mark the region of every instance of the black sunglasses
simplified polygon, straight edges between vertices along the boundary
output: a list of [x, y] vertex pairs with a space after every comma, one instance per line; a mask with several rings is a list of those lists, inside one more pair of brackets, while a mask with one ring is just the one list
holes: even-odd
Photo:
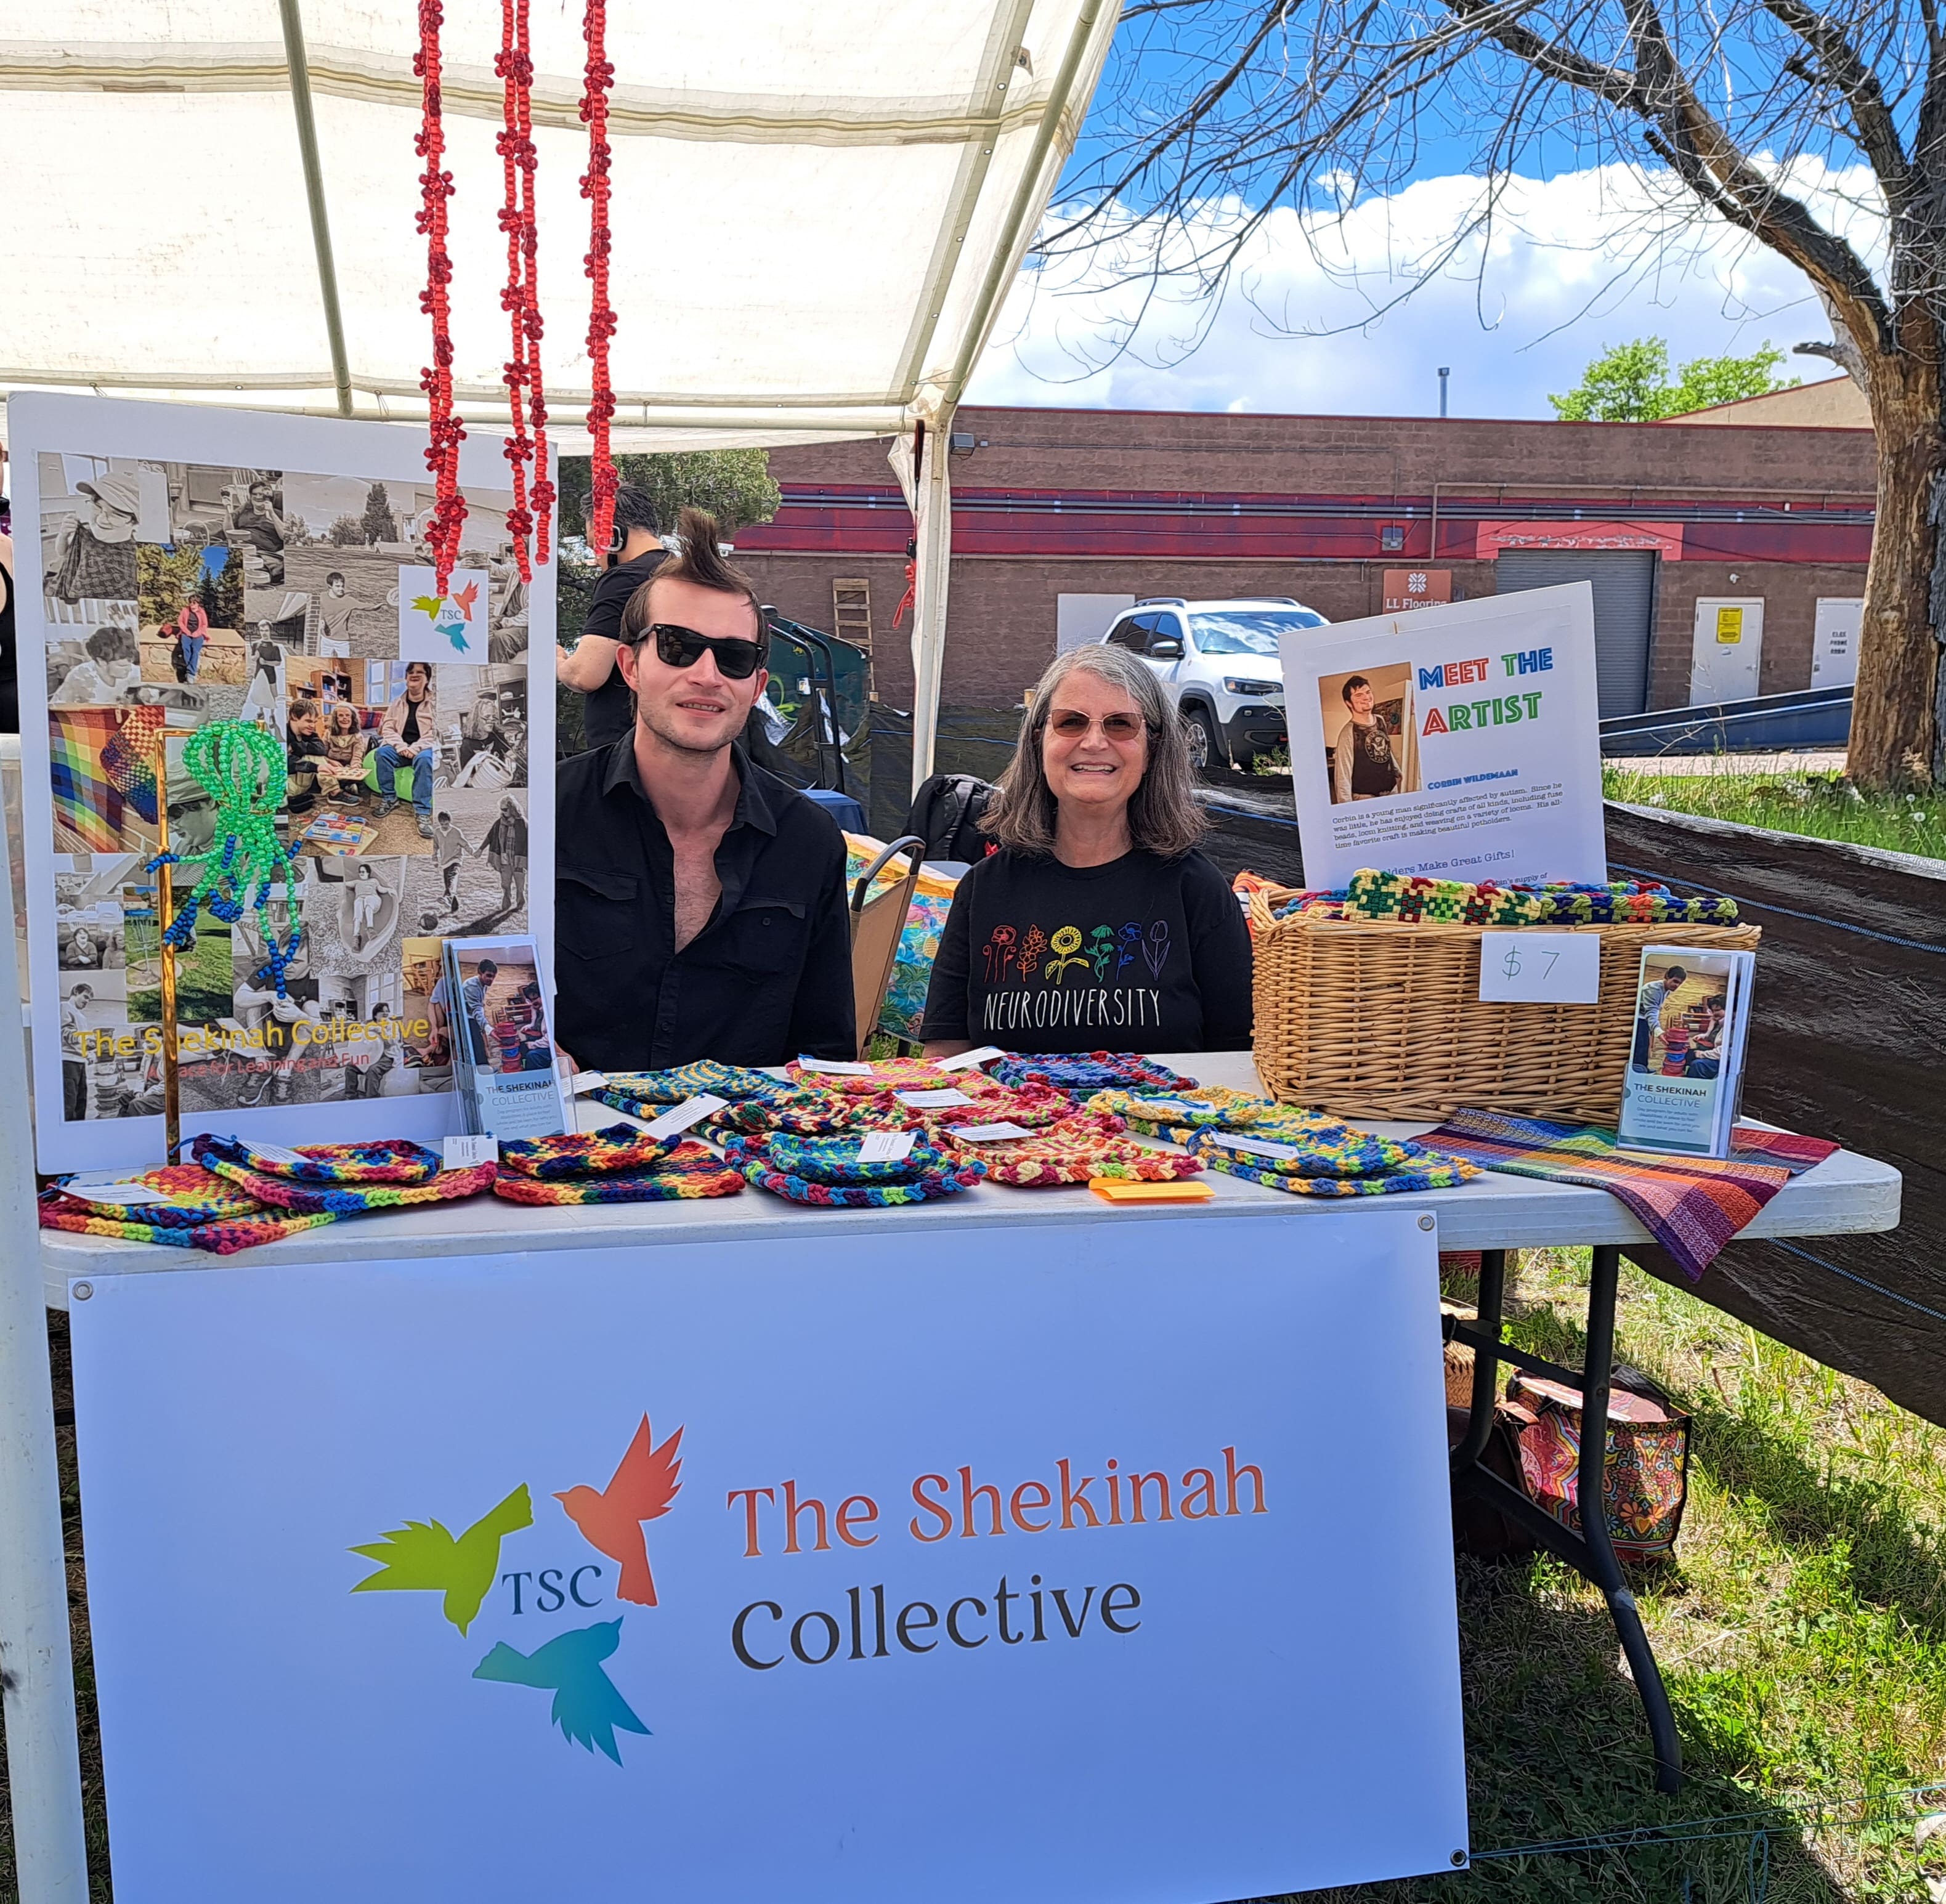
[[637, 643], [653, 638], [658, 658], [666, 665], [684, 669], [694, 665], [706, 652], [714, 656], [718, 671], [728, 680], [747, 680], [764, 664], [764, 649], [758, 642], [746, 639], [709, 637], [678, 625], [654, 624], [644, 628], [635, 638]]

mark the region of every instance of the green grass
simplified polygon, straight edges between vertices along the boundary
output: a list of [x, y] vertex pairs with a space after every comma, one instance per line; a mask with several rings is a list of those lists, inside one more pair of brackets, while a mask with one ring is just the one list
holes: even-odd
[[1658, 807], [1796, 834], [1946, 859], [1946, 788], [1921, 793], [1866, 794], [1838, 775], [1796, 773], [1758, 775], [1728, 769], [1691, 774], [1662, 774], [1609, 764], [1604, 768], [1605, 798], [1637, 805]]
[[[1836, 1904], [1836, 1900], [1926, 1900], [1923, 1875], [1946, 1875], [1946, 1856], [1914, 1850], [1914, 1813], [1946, 1807], [1946, 1791], [1922, 1802], [1907, 1795], [1946, 1776], [1946, 1435], [1857, 1383], [1780, 1346], [1689, 1296], [1625, 1267], [1617, 1354], [1657, 1381], [1694, 1418], [1688, 1505], [1674, 1563], [1632, 1569], [1632, 1581], [1671, 1695], [1686, 1759], [1685, 1789], [1673, 1799], [1653, 1793], [1645, 1729], [1599, 1594], [1554, 1560], [1460, 1563], [1462, 1652], [1474, 1847], [1481, 1850], [1716, 1818], [1746, 1821], [1700, 1841], [1481, 1862], [1464, 1875], [1358, 1887], [1333, 1896], [1383, 1904], [1549, 1904], [1567, 1899]], [[1533, 1352], [1572, 1362], [1580, 1359], [1587, 1252], [1531, 1251], [1523, 1259], [1509, 1338]], [[1752, 1887], [1753, 1826], [1767, 1831], [1767, 1892]]]
[[[1946, 1877], [1946, 1849], [1914, 1850], [1915, 1813], [1946, 1807], [1946, 1791], [1915, 1801], [1914, 1788], [1946, 1782], [1946, 1435], [1858, 1383], [1781, 1347], [1687, 1295], [1624, 1267], [1618, 1353], [1666, 1388], [1694, 1418], [1689, 1501], [1676, 1561], [1631, 1577], [1671, 1693], [1685, 1753], [1687, 1784], [1674, 1799], [1655, 1795], [1641, 1712], [1599, 1594], [1552, 1559], [1459, 1564], [1460, 1644], [1473, 1845], [1478, 1852], [1728, 1817], [1692, 1840], [1481, 1859], [1468, 1872], [1328, 1893], [1351, 1904], [1926, 1904], [1925, 1876]], [[1510, 1338], [1537, 1354], [1577, 1361], [1588, 1253], [1530, 1251], [1512, 1279]], [[79, 1560], [73, 1568], [93, 1898], [109, 1900], [98, 1747]], [[80, 1547], [72, 1430], [60, 1431], [70, 1554]], [[58, 1400], [67, 1403], [65, 1319], [53, 1332]], [[0, 1899], [14, 1895], [4, 1811], [0, 1810]], [[1293, 1715], [1293, 1723], [1330, 1724], [1322, 1714]], [[1351, 1437], [1335, 1456], [1356, 1458]], [[1384, 1477], [1370, 1480], [1382, 1507]]]

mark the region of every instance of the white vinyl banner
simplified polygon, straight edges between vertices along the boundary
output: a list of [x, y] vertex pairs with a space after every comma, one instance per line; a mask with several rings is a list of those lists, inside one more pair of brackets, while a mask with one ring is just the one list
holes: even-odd
[[1584, 582], [1364, 619], [1285, 635], [1281, 643], [1294, 789], [1306, 883], [1314, 888], [1342, 888], [1361, 868], [1465, 882], [1606, 880], [1592, 588]]
[[1006, 1237], [931, 1230], [807, 1240], [273, 1270], [201, 1270], [99, 1279], [72, 1307], [88, 1585], [118, 1904], [380, 1904], [646, 1896], [696, 1903], [1197, 1904], [1454, 1869], [1467, 1845], [1435, 1245], [1412, 1213], [1364, 1210], [1229, 1220], [1220, 1255], [1194, 1217], [1022, 1225]]

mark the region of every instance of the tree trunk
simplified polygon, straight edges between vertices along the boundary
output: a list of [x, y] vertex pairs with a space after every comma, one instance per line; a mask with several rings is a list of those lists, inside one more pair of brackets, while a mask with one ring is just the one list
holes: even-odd
[[[1861, 785], [1883, 788], [1942, 779], [1938, 708], [1940, 639], [1935, 621], [1935, 596], [1946, 575], [1946, 421], [1941, 421], [1939, 369], [1931, 353], [1878, 351], [1868, 356], [1869, 391], [1876, 445], [1876, 515], [1861, 628], [1859, 664], [1849, 747], [1849, 776]], [[1946, 618], [1946, 596], [1938, 612]]]

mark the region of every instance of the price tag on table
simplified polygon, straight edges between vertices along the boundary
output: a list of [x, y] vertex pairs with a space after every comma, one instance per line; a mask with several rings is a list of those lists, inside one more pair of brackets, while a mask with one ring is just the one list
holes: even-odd
[[72, 1195], [99, 1205], [122, 1207], [136, 1207], [170, 1204], [175, 1200], [170, 1193], [148, 1186], [125, 1183], [110, 1183], [85, 1186], [73, 1179], [63, 1187]]
[[911, 1154], [916, 1134], [910, 1131], [879, 1131], [867, 1132], [860, 1140], [858, 1156], [860, 1162], [902, 1161]]
[[647, 1135], [659, 1138], [675, 1136], [696, 1125], [726, 1105], [727, 1100], [711, 1094], [700, 1094], [666, 1111], [645, 1127]]
[[873, 1074], [870, 1063], [863, 1062], [824, 1060], [810, 1057], [802, 1057], [798, 1060], [799, 1069], [806, 1072], [845, 1075], [869, 1076]]
[[498, 1161], [499, 1150], [497, 1138], [490, 1134], [459, 1134], [446, 1136], [443, 1140], [443, 1169], [448, 1170], [465, 1169]]
[[289, 1167], [310, 1161], [296, 1151], [283, 1146], [256, 1142], [250, 1146], [258, 1159], [264, 1162], [276, 1163]]
[[899, 1101], [909, 1107], [919, 1109], [943, 1108], [974, 1103], [975, 1100], [954, 1088], [935, 1090], [905, 1090], [895, 1094]]
[[1546, 931], [1488, 931], [1481, 937], [1481, 1001], [1557, 1004], [1595, 1004], [1600, 986], [1600, 935], [1595, 932]]
[[1215, 1141], [1223, 1147], [1237, 1152], [1286, 1160], [1302, 1157], [1303, 1153], [1294, 1146], [1241, 1135], [1225, 1133], [1218, 1134]]
[[570, 1095], [577, 1097], [598, 1091], [607, 1088], [609, 1082], [607, 1074], [598, 1070], [588, 1070], [576, 1072], [569, 1082]]
[[995, 1142], [1028, 1137], [1031, 1134], [1028, 1130], [1009, 1121], [952, 1128], [948, 1134], [956, 1139], [976, 1143]]
[[935, 1068], [943, 1072], [950, 1072], [970, 1068], [976, 1068], [1006, 1054], [1002, 1048], [987, 1045], [952, 1057], [933, 1060]]

